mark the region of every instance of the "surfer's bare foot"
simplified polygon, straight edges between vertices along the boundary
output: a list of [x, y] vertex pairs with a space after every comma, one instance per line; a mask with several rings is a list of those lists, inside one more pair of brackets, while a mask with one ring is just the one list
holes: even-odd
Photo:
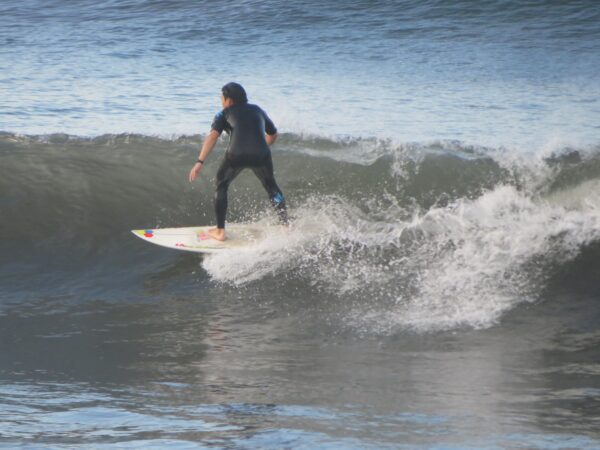
[[225, 234], [225, 229], [216, 228], [212, 228], [208, 230], [208, 234], [214, 239], [219, 241], [223, 241], [226, 239]]

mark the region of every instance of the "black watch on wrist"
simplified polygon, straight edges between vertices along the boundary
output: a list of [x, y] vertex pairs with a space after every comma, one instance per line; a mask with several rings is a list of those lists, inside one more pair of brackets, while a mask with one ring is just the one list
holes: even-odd
[[199, 159], [195, 162], [202, 164], [204, 164], [204, 161], [200, 159]]

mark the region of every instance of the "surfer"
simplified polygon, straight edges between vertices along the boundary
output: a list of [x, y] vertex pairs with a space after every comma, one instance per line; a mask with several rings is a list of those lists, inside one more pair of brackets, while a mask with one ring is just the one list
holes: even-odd
[[194, 181], [201, 171], [206, 159], [214, 147], [223, 130], [230, 135], [229, 144], [223, 160], [217, 172], [216, 184], [215, 207], [217, 226], [209, 230], [209, 235], [213, 238], [220, 241], [225, 240], [225, 222], [227, 207], [227, 193], [229, 185], [243, 169], [250, 168], [260, 180], [277, 212], [280, 222], [284, 225], [288, 224], [287, 210], [284, 197], [275, 180], [270, 147], [277, 139], [277, 129], [269, 117], [259, 106], [248, 103], [246, 91], [239, 83], [231, 82], [222, 87], [221, 102], [224, 109], [216, 115], [211, 126], [211, 130], [205, 139], [197, 160], [189, 174], [189, 182]]

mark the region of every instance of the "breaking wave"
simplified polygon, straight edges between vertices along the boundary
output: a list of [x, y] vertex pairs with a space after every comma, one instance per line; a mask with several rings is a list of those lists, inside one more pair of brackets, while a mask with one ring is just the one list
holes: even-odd
[[[594, 268], [586, 267], [591, 278], [598, 270], [600, 230], [600, 153], [597, 148], [571, 149], [526, 155], [450, 142], [401, 144], [373, 139], [333, 140], [312, 136], [284, 135], [274, 151], [276, 175], [287, 197], [294, 220], [292, 229], [248, 248], [210, 256], [200, 261], [213, 282], [246, 287], [274, 281], [305, 287], [307, 297], [319, 291], [331, 298], [345, 325], [369, 333], [391, 333], [401, 330], [440, 330], [461, 327], [485, 328], [497, 324], [504, 314], [521, 303], [543, 300], [549, 282], [571, 268], [584, 252]], [[201, 225], [213, 222], [212, 199], [217, 156], [213, 154], [199, 182], [191, 186], [185, 178], [201, 140], [199, 136], [164, 139], [138, 135], [107, 135], [94, 138], [81, 138], [67, 135], [21, 136], [7, 133], [0, 136], [0, 181], [2, 280], [6, 289], [29, 290], [36, 279], [18, 285], [17, 278], [41, 271], [64, 284], [75, 279], [118, 280], [126, 266], [133, 265], [140, 271], [157, 251], [130, 237], [127, 230], [141, 227]], [[252, 175], [242, 174], [231, 189], [229, 220], [274, 222], [265, 195]], [[163, 259], [175, 254], [162, 250]]]

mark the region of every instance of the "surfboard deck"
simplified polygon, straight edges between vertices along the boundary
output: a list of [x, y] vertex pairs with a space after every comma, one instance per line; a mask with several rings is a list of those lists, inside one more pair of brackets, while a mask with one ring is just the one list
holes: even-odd
[[249, 246], [266, 237], [268, 229], [262, 226], [247, 224], [228, 224], [226, 231], [226, 240], [221, 242], [211, 238], [208, 234], [208, 230], [214, 226], [169, 228], [146, 229], [130, 230], [134, 235], [150, 243], [161, 246], [177, 250], [199, 253], [213, 253], [220, 252], [225, 250]]

